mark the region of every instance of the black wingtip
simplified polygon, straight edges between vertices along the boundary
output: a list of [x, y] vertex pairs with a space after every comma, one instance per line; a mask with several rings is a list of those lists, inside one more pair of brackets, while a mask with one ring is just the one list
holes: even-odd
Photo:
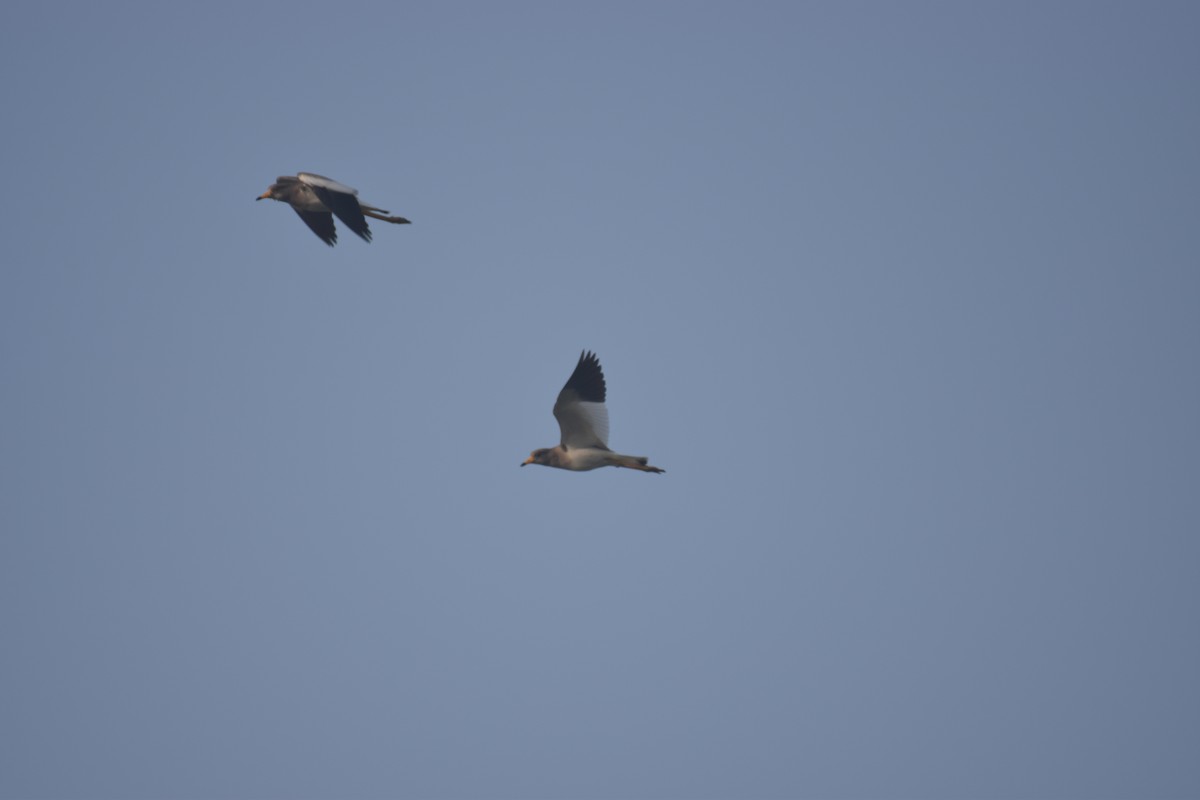
[[605, 402], [606, 394], [606, 382], [597, 356], [592, 352], [585, 349], [582, 353], [575, 369], [564, 388], [574, 391], [582, 401], [601, 403]]

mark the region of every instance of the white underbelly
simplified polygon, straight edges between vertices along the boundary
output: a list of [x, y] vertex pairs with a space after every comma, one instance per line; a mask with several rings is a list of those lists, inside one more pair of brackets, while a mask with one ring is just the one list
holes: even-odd
[[585, 471], [609, 465], [610, 451], [586, 449], [568, 450], [569, 465], [568, 469], [576, 471]]

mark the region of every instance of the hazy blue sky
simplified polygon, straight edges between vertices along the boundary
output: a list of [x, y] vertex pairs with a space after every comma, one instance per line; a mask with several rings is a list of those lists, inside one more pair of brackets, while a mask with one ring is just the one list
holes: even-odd
[[[1200, 783], [1200, 4], [1040, 2], [634, 3], [5, 3], [0, 10], [3, 263], [0, 278], [0, 798], [1198, 798]], [[550, 406], [584, 348], [596, 350], [607, 373], [614, 449], [649, 457], [668, 474], [517, 468], [530, 451], [559, 441]], [[326, 248], [285, 205], [253, 202], [277, 176], [307, 170], [331, 176], [413, 223]]]

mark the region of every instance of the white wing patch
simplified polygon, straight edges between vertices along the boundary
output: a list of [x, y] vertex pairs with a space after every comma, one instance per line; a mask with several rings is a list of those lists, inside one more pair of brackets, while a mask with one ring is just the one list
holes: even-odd
[[579, 406], [583, 416], [587, 418], [595, 438], [607, 448], [609, 432], [609, 421], [607, 409], [605, 403], [579, 402]]
[[357, 190], [320, 175], [302, 172], [297, 175], [301, 182], [309, 185], [318, 186], [335, 192], [357, 196]]
[[599, 446], [606, 448], [609, 430], [608, 414], [605, 403], [584, 402], [576, 401], [559, 408], [557, 415], [562, 436], [562, 442], [568, 449], [585, 448]]

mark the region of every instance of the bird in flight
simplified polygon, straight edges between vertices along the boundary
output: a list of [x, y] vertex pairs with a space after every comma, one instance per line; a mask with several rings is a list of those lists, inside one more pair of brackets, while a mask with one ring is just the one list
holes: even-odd
[[555, 447], [535, 450], [521, 465], [536, 464], [576, 471], [585, 471], [607, 466], [623, 467], [653, 473], [662, 473], [666, 471], [649, 465], [646, 457], [618, 454], [608, 449], [607, 442], [609, 425], [606, 405], [606, 384], [597, 355], [585, 350], [572, 374], [560, 392], [553, 409], [561, 430], [561, 443]]
[[351, 230], [368, 243], [372, 236], [365, 217], [397, 224], [410, 224], [408, 218], [389, 216], [387, 211], [365, 204], [358, 200], [356, 190], [320, 175], [302, 172], [295, 176], [281, 176], [256, 200], [271, 199], [288, 203], [312, 231], [329, 246], [334, 246], [338, 238], [333, 220], [334, 214]]

